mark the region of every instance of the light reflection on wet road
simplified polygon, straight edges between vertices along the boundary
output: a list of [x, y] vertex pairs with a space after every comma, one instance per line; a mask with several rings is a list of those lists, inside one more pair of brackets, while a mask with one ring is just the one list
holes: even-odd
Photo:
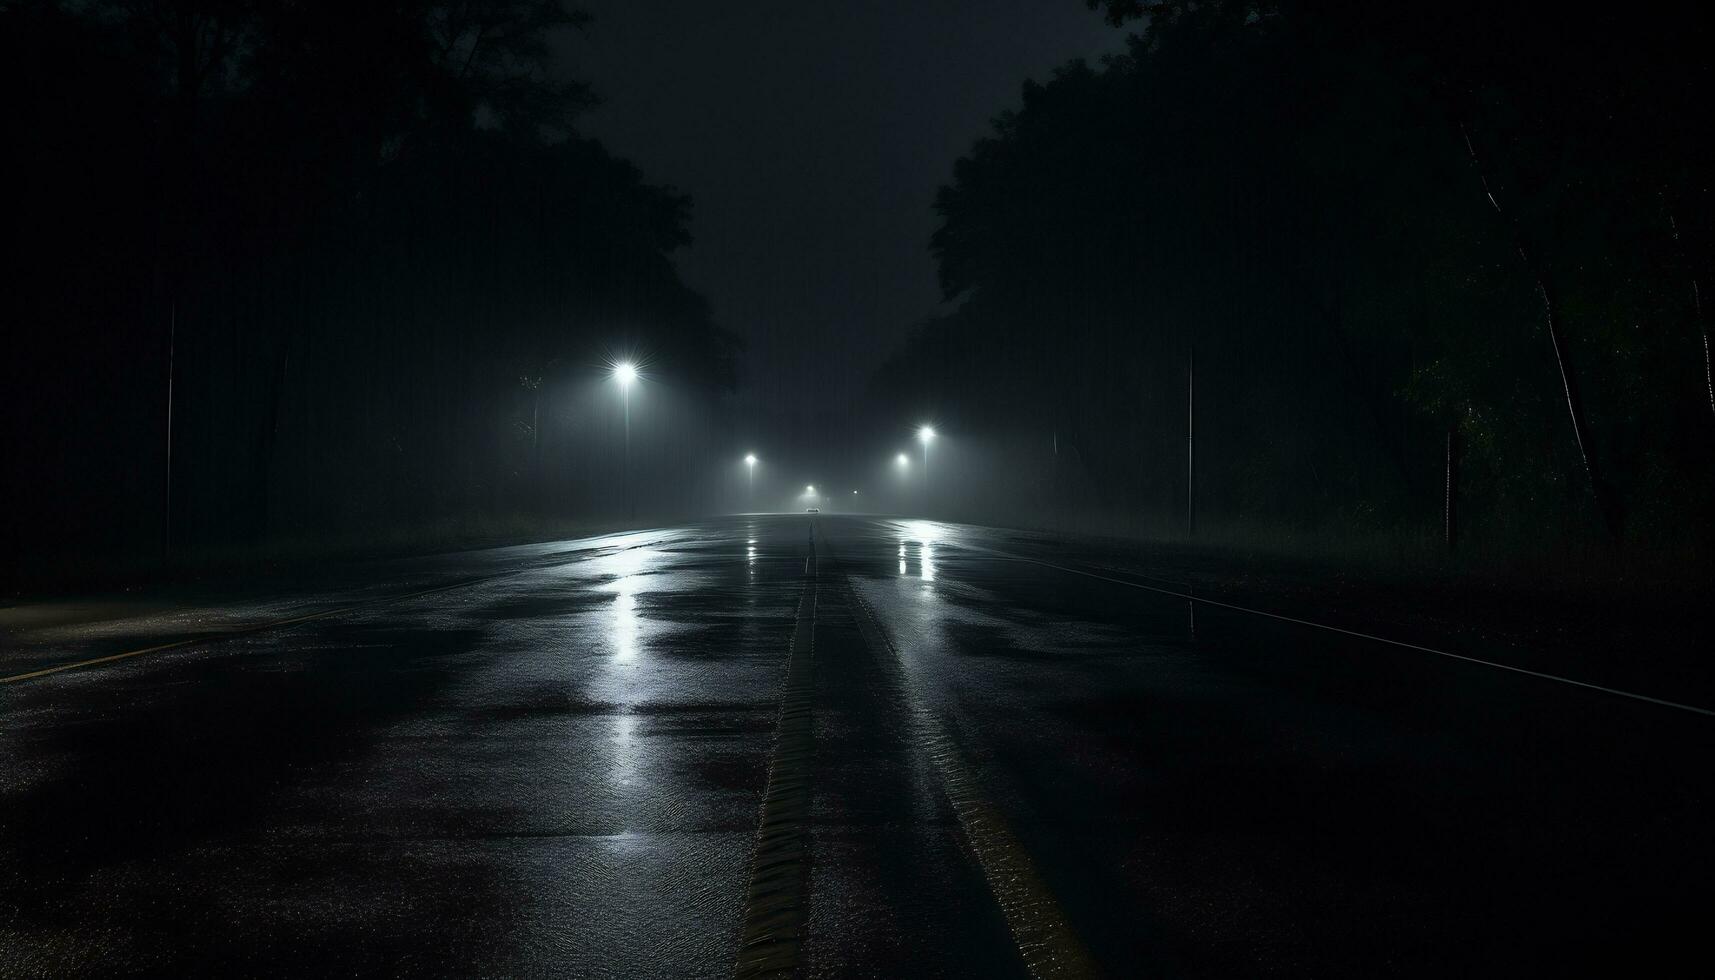
[[[732, 974], [800, 598], [815, 585], [812, 804], [800, 970], [810, 975], [1025, 975], [1019, 929], [1060, 927], [1110, 975], [1507, 975], [1633, 968], [1692, 949], [1710, 907], [1710, 726], [1703, 720], [1223, 611], [1200, 609], [1193, 637], [1184, 602], [1064, 574], [1011, 556], [1114, 563], [1125, 556], [1072, 553], [1044, 538], [931, 522], [786, 515], [329, 571], [327, 586], [282, 597], [205, 595], [193, 607], [110, 611], [92, 623], [61, 612], [0, 620], [3, 675], [461, 581], [457, 589], [0, 686], [0, 975], [123, 973], [710, 976]], [[1038, 892], [1011, 899], [996, 877], [1026, 866]], [[971, 813], [1005, 830], [985, 842]]]

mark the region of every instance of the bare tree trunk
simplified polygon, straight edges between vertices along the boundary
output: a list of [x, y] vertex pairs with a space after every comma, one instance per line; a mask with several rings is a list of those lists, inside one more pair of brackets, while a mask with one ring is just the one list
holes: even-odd
[[[146, 11], [137, 25], [154, 31], [174, 50], [174, 85], [173, 99], [163, 126], [165, 173], [162, 183], [164, 198], [154, 259], [155, 291], [168, 311], [165, 476], [163, 534], [163, 555], [170, 558], [174, 542], [174, 493], [183, 494], [184, 479], [176, 490], [173, 479], [174, 373], [181, 347], [194, 350], [200, 310], [186, 304], [187, 284], [194, 272], [191, 247], [195, 217], [192, 204], [198, 177], [197, 133], [199, 105], [208, 74], [222, 66], [229, 53], [230, 27], [215, 14], [198, 14], [193, 4], [168, 2]], [[190, 327], [185, 338], [177, 337], [177, 322], [184, 311]]]
[[1494, 192], [1482, 159], [1476, 150], [1467, 126], [1461, 121], [1459, 126], [1470, 160], [1478, 174], [1485, 197], [1496, 215], [1504, 222], [1511, 236], [1514, 248], [1532, 279], [1543, 307], [1545, 326], [1551, 342], [1570, 422], [1590, 490], [1591, 498], [1610, 538], [1618, 538], [1620, 518], [1616, 503], [1602, 477], [1576, 376], [1559, 322], [1557, 297], [1546, 272], [1538, 262], [1535, 252], [1530, 248], [1515, 217], [1502, 208]]
[[1702, 343], [1705, 374], [1706, 397], [1711, 412], [1715, 414], [1715, 371], [1712, 367], [1708, 326], [1702, 310], [1700, 283], [1693, 264], [1687, 256], [1685, 247], [1681, 239], [1677, 221], [1671, 211], [1667, 216], [1670, 230], [1680, 262], [1687, 270], [1689, 277], [1693, 318], [1699, 331]]
[[176, 346], [176, 306], [169, 306], [169, 332], [167, 348], [164, 472], [162, 556], [171, 558], [173, 534], [172, 518], [173, 514], [173, 439], [174, 377]]
[[1194, 537], [1196, 529], [1195, 460], [1195, 382], [1194, 346], [1188, 354], [1187, 371], [1187, 410], [1186, 497], [1187, 515], [1186, 528], [1188, 537]]
[[1702, 312], [1698, 279], [1694, 277], [1691, 281], [1694, 313], [1701, 334], [1704, 358], [1706, 391], [1711, 411], [1715, 414], [1715, 367], [1712, 367], [1710, 342], [1707, 322]]
[[1544, 309], [1545, 322], [1558, 368], [1571, 423], [1590, 486], [1592, 499], [1610, 535], [1618, 536], [1618, 518], [1614, 503], [1601, 474], [1577, 381], [1557, 315], [1558, 303], [1546, 277], [1533, 272]]

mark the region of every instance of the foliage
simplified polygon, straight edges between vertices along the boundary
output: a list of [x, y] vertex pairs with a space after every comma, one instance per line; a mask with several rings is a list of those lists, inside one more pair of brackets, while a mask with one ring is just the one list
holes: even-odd
[[[0, 83], [15, 106], [15, 254], [24, 258], [0, 316], [21, 326], [5, 380], [12, 453], [5, 482], [27, 489], [7, 536], [15, 554], [46, 547], [159, 547], [169, 356], [173, 373], [173, 524], [180, 543], [242, 542], [312, 529], [379, 526], [546, 508], [562, 514], [618, 507], [611, 484], [566, 458], [608, 449], [601, 402], [579, 394], [599, 385], [602, 358], [621, 345], [644, 351], [712, 426], [733, 379], [734, 343], [675, 272], [671, 254], [688, 243], [689, 201], [576, 131], [592, 93], [551, 58], [556, 33], [581, 29], [588, 16], [555, 0], [420, 0], [383, 4], [303, 0], [100, 0], [84, 4], [16, 3], [0, 11]], [[541, 416], [553, 438], [522, 440]], [[537, 468], [535, 455], [550, 449], [561, 463]]]
[[[878, 392], [970, 420], [972, 432], [1031, 433], [1017, 497], [1033, 506], [1064, 490], [1070, 468], [1103, 510], [1131, 509], [1163, 529], [1185, 526], [1186, 371], [1196, 354], [1199, 513], [1239, 522], [1274, 520], [1309, 527], [1435, 528], [1441, 516], [1445, 432], [1456, 429], [1465, 459], [1458, 495], [1469, 527], [1492, 542], [1541, 549], [1605, 536], [1591, 485], [1614, 501], [1609, 517], [1625, 540], [1674, 547], [1709, 539], [1715, 406], [1707, 386], [1704, 321], [1691, 296], [1707, 287], [1711, 217], [1706, 188], [1708, 33], [1703, 13], [1667, 7], [1545, 18], [1516, 6], [1088, 0], [1116, 23], [1138, 25], [1126, 55], [1095, 66], [1076, 61], [1037, 84], [960, 160], [935, 205], [943, 221], [931, 244], [953, 313], [928, 323], [878, 377]], [[1588, 466], [1569, 418], [1562, 367], [1582, 402]]]

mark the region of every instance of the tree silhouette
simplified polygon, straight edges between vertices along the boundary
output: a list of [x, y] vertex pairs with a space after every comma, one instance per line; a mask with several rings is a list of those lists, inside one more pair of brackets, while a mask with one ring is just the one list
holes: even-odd
[[1709, 365], [1698, 282], [1709, 261], [1700, 147], [1708, 145], [1706, 14], [1663, 4], [1547, 20], [1526, 6], [1087, 0], [1115, 23], [1138, 29], [1126, 55], [1095, 67], [1075, 62], [1035, 85], [958, 164], [936, 203], [942, 222], [930, 245], [955, 312], [928, 323], [877, 380], [884, 398], [962, 404], [994, 434], [1043, 430], [1018, 444], [1047, 446], [1049, 431], [1082, 450], [1095, 508], [1178, 527], [1186, 360], [1196, 348], [1201, 517], [1346, 530], [1426, 528], [1441, 515], [1446, 428], [1459, 429], [1466, 531], [1500, 547], [1577, 541], [1591, 525], [1605, 537], [1677, 549], [1710, 536]]
[[[26, 261], [0, 315], [24, 327], [6, 375], [5, 414], [19, 452], [7, 460], [6, 483], [33, 487], [6, 527], [16, 553], [158, 547], [169, 328], [174, 343], [173, 528], [182, 545], [258, 542], [291, 535], [359, 534], [531, 510], [583, 515], [614, 506], [600, 471], [544, 457], [600, 454], [598, 362], [615, 343], [636, 344], [685, 405], [684, 440], [719, 422], [721, 396], [733, 384], [734, 343], [675, 272], [670, 253], [688, 244], [689, 201], [576, 131], [593, 93], [551, 57], [554, 33], [583, 28], [587, 14], [552, 0], [348, 4], [319, 0], [108, 0], [85, 4], [32, 3], [0, 10], [4, 87], [19, 113], [16, 244]], [[520, 362], [539, 387], [519, 388]], [[686, 486], [652, 481], [658, 495]]]

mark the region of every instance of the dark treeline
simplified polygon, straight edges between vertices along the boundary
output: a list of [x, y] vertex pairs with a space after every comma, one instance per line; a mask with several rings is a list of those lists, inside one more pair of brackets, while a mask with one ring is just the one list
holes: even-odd
[[990, 489], [1015, 513], [1070, 510], [1167, 534], [1187, 527], [1187, 371], [1195, 358], [1197, 521], [1200, 528], [1268, 527], [1440, 540], [1450, 433], [1457, 462], [1453, 486], [1465, 543], [1504, 553], [1594, 547], [1695, 555], [1711, 541], [1715, 416], [1706, 321], [1711, 253], [1709, 27], [1698, 5], [1624, 5], [1593, 10], [1490, 3], [1090, 2], [1135, 33], [1128, 54], [1097, 67], [1075, 62], [1035, 85], [960, 162], [936, 204], [944, 222], [931, 244], [953, 312], [926, 324], [876, 382], [886, 401], [919, 403], [965, 433], [1011, 447]]
[[576, 132], [592, 93], [549, 63], [550, 42], [585, 19], [554, 0], [362, 4], [317, 0], [108, 0], [104, 3], [13, 2], [0, 10], [0, 87], [6, 92], [11, 270], [4, 293], [6, 546], [14, 557], [68, 550], [151, 553], [164, 545], [169, 357], [172, 386], [172, 536], [175, 547], [229, 545], [328, 533], [360, 535], [484, 515], [609, 515], [620, 512], [618, 396], [604, 380], [607, 357], [641, 352], [676, 404], [654, 397], [634, 422], [654, 438], [637, 456], [636, 487], [663, 489], [644, 505], [667, 509], [688, 486], [699, 444], [722, 425], [718, 407], [733, 382], [733, 342], [676, 274], [669, 255], [687, 242], [688, 202]]

